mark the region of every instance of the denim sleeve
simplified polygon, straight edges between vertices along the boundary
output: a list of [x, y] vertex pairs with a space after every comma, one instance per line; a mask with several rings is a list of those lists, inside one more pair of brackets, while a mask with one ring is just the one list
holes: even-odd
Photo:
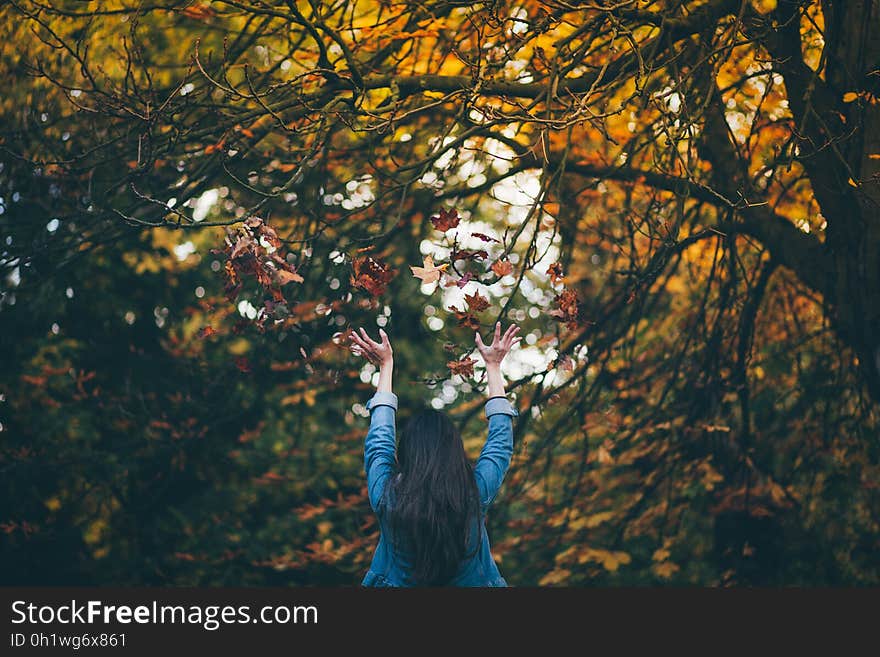
[[378, 511], [386, 481], [395, 468], [395, 423], [398, 400], [394, 392], [378, 392], [365, 404], [371, 415], [370, 426], [365, 442], [365, 470], [367, 478], [368, 493], [371, 507], [374, 511]]
[[490, 398], [485, 405], [485, 414], [488, 421], [488, 437], [475, 466], [475, 475], [479, 492], [481, 506], [485, 509], [491, 504], [498, 492], [510, 463], [513, 450], [513, 436], [512, 417], [520, 415], [507, 398], [498, 396]]

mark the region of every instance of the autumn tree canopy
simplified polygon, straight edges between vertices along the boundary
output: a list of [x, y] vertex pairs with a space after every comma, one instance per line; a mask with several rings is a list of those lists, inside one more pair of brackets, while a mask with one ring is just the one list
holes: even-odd
[[10, 581], [162, 583], [353, 583], [366, 565], [377, 534], [365, 498], [361, 453], [374, 371], [352, 360], [345, 346], [349, 326], [385, 327], [396, 347], [401, 417], [421, 402], [446, 409], [460, 422], [474, 452], [483, 439], [481, 370], [472, 339], [499, 319], [520, 323], [524, 340], [506, 375], [518, 408], [515, 461], [490, 521], [500, 567], [511, 584], [663, 583], [738, 584], [880, 582], [880, 444], [880, 0], [658, 0], [430, 2], [383, 0], [11, 1], [0, 8], [0, 67], [7, 84], [0, 102], [0, 340], [5, 360], [0, 377], [0, 527], [7, 539], [1, 551]]

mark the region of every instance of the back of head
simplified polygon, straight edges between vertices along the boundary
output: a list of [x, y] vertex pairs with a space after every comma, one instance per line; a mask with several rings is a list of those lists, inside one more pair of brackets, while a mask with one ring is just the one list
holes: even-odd
[[479, 516], [479, 499], [472, 467], [468, 459], [457, 427], [445, 413], [428, 408], [413, 415], [400, 435], [398, 447], [398, 461], [400, 477], [391, 477], [388, 493], [393, 493], [394, 502], [390, 509], [389, 521], [398, 550], [410, 564], [412, 583], [419, 585], [440, 585], [448, 583], [455, 575], [462, 561], [479, 546], [471, 532]]

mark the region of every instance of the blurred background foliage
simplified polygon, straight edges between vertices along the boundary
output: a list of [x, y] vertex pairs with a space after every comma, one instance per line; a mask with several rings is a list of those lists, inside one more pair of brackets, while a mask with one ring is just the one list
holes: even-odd
[[[482, 368], [470, 366], [475, 330], [517, 321], [525, 339], [505, 364], [509, 393], [519, 409], [514, 462], [488, 522], [500, 569], [511, 585], [843, 585], [880, 583], [880, 484], [878, 431], [880, 310], [878, 179], [880, 119], [877, 35], [859, 29], [880, 13], [879, 3], [679, 1], [423, 3], [382, 0], [173, 2], [13, 0], [0, 8], [0, 69], [7, 84], [0, 102], [0, 571], [1, 584], [355, 585], [366, 571], [378, 533], [365, 494], [362, 453], [376, 371], [348, 353], [344, 333], [351, 325], [387, 329], [395, 350], [398, 427], [423, 403], [449, 411], [475, 457], [485, 437]], [[412, 276], [428, 255], [443, 270], [436, 284]]]

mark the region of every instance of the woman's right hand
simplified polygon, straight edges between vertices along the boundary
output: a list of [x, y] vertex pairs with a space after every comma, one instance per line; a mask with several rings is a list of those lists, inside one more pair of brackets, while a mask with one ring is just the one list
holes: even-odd
[[503, 359], [509, 352], [513, 345], [519, 341], [522, 337], [514, 337], [519, 330], [519, 326], [512, 323], [501, 337], [501, 322], [497, 321], [495, 326], [493, 342], [488, 346], [484, 344], [478, 331], [475, 337], [476, 345], [487, 366], [494, 364], [500, 364]]

